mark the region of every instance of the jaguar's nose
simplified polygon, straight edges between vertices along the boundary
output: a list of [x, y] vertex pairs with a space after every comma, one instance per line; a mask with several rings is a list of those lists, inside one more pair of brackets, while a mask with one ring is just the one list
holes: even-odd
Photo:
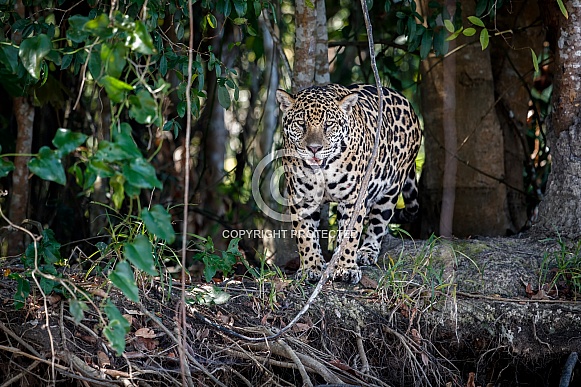
[[308, 145], [307, 147], [312, 153], [314, 155], [320, 150], [322, 149], [322, 145], [315, 144], [313, 145]]

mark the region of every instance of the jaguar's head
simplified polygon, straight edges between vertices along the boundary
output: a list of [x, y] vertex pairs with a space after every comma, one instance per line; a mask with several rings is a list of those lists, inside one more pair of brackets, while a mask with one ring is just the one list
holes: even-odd
[[277, 91], [277, 99], [284, 114], [283, 119], [283, 131], [285, 146], [287, 150], [293, 151], [309, 165], [315, 167], [323, 167], [328, 160], [342, 151], [341, 146], [349, 136], [349, 125], [352, 109], [358, 99], [358, 95], [354, 93], [339, 97], [334, 91], [324, 87], [310, 87], [292, 95], [282, 90]]

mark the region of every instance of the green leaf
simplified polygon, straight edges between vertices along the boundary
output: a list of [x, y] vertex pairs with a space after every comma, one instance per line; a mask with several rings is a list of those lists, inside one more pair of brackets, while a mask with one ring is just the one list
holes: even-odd
[[132, 136], [132, 130], [131, 126], [127, 123], [123, 123], [118, 126], [118, 129], [114, 129], [112, 132], [113, 138], [114, 143], [119, 146], [129, 159], [134, 158], [138, 158], [142, 157], [142, 154], [134, 140]]
[[433, 38], [433, 33], [431, 29], [430, 30], [426, 30], [422, 36], [420, 51], [420, 55], [421, 59], [426, 59], [429, 54], [431, 50], [432, 46]]
[[447, 30], [451, 33], [453, 33], [455, 32], [455, 28], [451, 20], [447, 19], [444, 20], [444, 25]]
[[159, 68], [160, 74], [164, 77], [166, 76], [168, 69], [168, 63], [166, 55], [164, 55], [160, 57]]
[[142, 158], [133, 159], [129, 164], [122, 165], [123, 174], [128, 183], [136, 187], [149, 189], [156, 188], [162, 188], [161, 182], [157, 179], [154, 167]]
[[132, 91], [134, 87], [118, 79], [112, 77], [107, 75], [98, 80], [100, 84], [105, 87], [107, 94], [112, 101], [118, 103], [122, 102], [124, 96], [127, 91]]
[[228, 109], [229, 108], [231, 103], [230, 99], [230, 95], [226, 86], [222, 85], [223, 84], [218, 84], [218, 99], [220, 104], [224, 109]]
[[110, 186], [113, 191], [112, 198], [113, 204], [115, 209], [120, 209], [124, 199], [125, 195], [124, 185], [125, 183], [125, 179], [122, 174], [117, 173], [111, 178], [110, 182]]
[[214, 15], [210, 13], [209, 12], [206, 16], [206, 20], [210, 27], [214, 29], [217, 25], [217, 21]]
[[560, 10], [566, 19], [568, 19], [568, 12], [562, 0], [557, 0], [558, 5]]
[[77, 300], [73, 299], [69, 301], [69, 310], [76, 324], [80, 323], [84, 318], [84, 311], [87, 311], [88, 309], [86, 302]]
[[142, 124], [150, 124], [155, 123], [159, 125], [160, 118], [158, 115], [158, 109], [157, 102], [147, 90], [141, 89], [134, 95], [129, 96], [130, 107], [129, 112], [130, 117]]
[[[234, 7], [236, 12], [239, 17], [243, 17], [246, 14], [247, 10], [247, 1], [245, 0], [233, 0]], [[305, 1], [309, 2], [309, 0]], [[308, 2], [307, 5], [308, 7]]]
[[9, 161], [5, 161], [4, 159], [0, 158], [0, 178], [7, 176], [15, 167], [13, 163]]
[[139, 298], [138, 289], [135, 279], [133, 271], [130, 264], [126, 261], [119, 261], [116, 266], [115, 269], [109, 276], [110, 281], [118, 288], [120, 289], [127, 298], [134, 302], [139, 302]]
[[92, 78], [98, 82], [104, 74], [103, 64], [102, 66], [101, 56], [96, 53], [102, 45], [96, 45], [95, 48], [95, 52], [92, 52], [88, 59], [88, 68]]
[[104, 40], [105, 40], [113, 36], [113, 29], [109, 25], [109, 20], [108, 15], [104, 13], [99, 15], [94, 19], [90, 20], [83, 25], [83, 30], [91, 33], [95, 35]]
[[141, 215], [146, 227], [149, 232], [166, 241], [170, 244], [174, 242], [175, 238], [175, 233], [171, 221], [171, 215], [166, 211], [164, 207], [159, 204], [155, 204], [149, 211], [146, 207], [142, 210]]
[[77, 132], [73, 132], [67, 129], [63, 128], [59, 128], [52, 142], [54, 146], [58, 148], [58, 156], [62, 157], [70, 153], [85, 142], [88, 136], [82, 133]]
[[446, 41], [450, 41], [455, 39], [462, 33], [463, 29], [463, 27], [461, 27], [461, 28], [449, 36], [446, 40]]
[[58, 264], [62, 263], [62, 259], [60, 251], [61, 244], [57, 241], [53, 230], [49, 229], [43, 229], [42, 234], [43, 238], [42, 238], [40, 250], [39, 252], [44, 258], [45, 263], [52, 264]]
[[127, 44], [132, 50], [142, 54], [149, 55], [154, 54], [156, 50], [154, 46], [153, 41], [144, 23], [139, 20], [135, 22], [135, 27], [131, 34], [127, 37]]
[[75, 43], [80, 43], [84, 41], [89, 36], [89, 32], [85, 31], [83, 27], [90, 19], [87, 17], [79, 15], [74, 15], [68, 18], [69, 27], [66, 32], [66, 35], [68, 39]]
[[38, 157], [32, 159], [28, 162], [28, 166], [31, 172], [42, 179], [55, 182], [64, 185], [66, 184], [66, 177], [64, 168], [60, 159], [56, 151], [52, 151], [49, 147], [43, 146], [39, 151]]
[[125, 336], [130, 330], [130, 324], [123, 316], [117, 307], [108, 299], [104, 309], [104, 310], [110, 323], [103, 330], [103, 334], [109, 341], [112, 347], [116, 352], [118, 356], [121, 356], [125, 348]]
[[132, 243], [124, 243], [124, 256], [138, 269], [152, 276], [158, 275], [154, 262], [151, 243], [145, 235], [137, 235]]
[[30, 294], [30, 282], [26, 279], [19, 275], [18, 274], [15, 278], [17, 282], [17, 287], [16, 291], [14, 295], [14, 306], [17, 310], [22, 308], [26, 303], [27, 298]]
[[538, 58], [534, 50], [531, 47], [530, 51], [531, 50], [532, 59], [535, 71], [535, 73], [540, 73], [539, 66]]
[[485, 26], [485, 25], [481, 19], [475, 16], [469, 16], [468, 19], [471, 23], [477, 26], [484, 28]]
[[19, 50], [17, 47], [9, 45], [2, 45], [0, 48], [0, 63], [4, 64], [4, 66], [8, 69], [11, 74], [16, 74], [18, 70], [19, 61], [18, 60]]
[[488, 47], [489, 41], [489, 34], [487, 29], [482, 29], [480, 36], [480, 41], [482, 48], [482, 50], [484, 50]]
[[37, 36], [26, 39], [21, 43], [19, 50], [19, 55], [24, 66], [31, 76], [39, 80], [41, 76], [41, 68], [44, 57], [50, 52], [52, 46], [49, 36], [42, 34]]
[[124, 68], [126, 64], [127, 48], [123, 44], [119, 43], [113, 45], [106, 43], [101, 45], [100, 59], [102, 64], [105, 68], [105, 73], [110, 76], [114, 78], [120, 78], [122, 74]]
[[476, 29], [471, 27], [470, 27], [463, 30], [463, 34], [468, 37], [472, 36], [476, 34]]

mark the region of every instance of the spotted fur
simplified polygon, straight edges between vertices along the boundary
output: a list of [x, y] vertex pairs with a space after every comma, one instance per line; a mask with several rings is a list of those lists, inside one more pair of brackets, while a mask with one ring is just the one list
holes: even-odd
[[[378, 105], [377, 90], [374, 86], [364, 85], [343, 86], [331, 84], [324, 86], [311, 87], [292, 95], [282, 90], [277, 90], [277, 99], [283, 112], [283, 131], [285, 155], [284, 164], [289, 190], [291, 217], [301, 259], [301, 266], [298, 275], [312, 281], [318, 280], [326, 266], [321, 253], [318, 230], [320, 218], [320, 205], [324, 202], [338, 202], [337, 215], [340, 237], [349, 238], [332, 278], [356, 284], [361, 278], [360, 265], [376, 264], [382, 238], [387, 233], [389, 220], [399, 223], [412, 220], [418, 211], [415, 159], [420, 147], [421, 135], [418, 119], [409, 102], [404, 96], [388, 88], [383, 88], [383, 126], [381, 130], [376, 162], [367, 188], [365, 206], [359, 213], [355, 213], [355, 205], [366, 167], [370, 162], [376, 133]], [[343, 231], [352, 217], [356, 217], [355, 229], [349, 235]], [[405, 209], [395, 210], [400, 192], [404, 197]]]

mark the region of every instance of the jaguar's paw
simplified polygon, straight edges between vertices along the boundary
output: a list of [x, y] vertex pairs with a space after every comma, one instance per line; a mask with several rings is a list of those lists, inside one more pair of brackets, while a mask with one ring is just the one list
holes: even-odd
[[358, 265], [363, 266], [367, 266], [376, 264], [378, 259], [378, 255], [377, 252], [372, 251], [368, 249], [362, 248], [357, 252], [357, 256], [356, 261]]
[[357, 284], [361, 280], [362, 274], [361, 269], [357, 267], [352, 267], [348, 268], [342, 267], [338, 267], [335, 271], [333, 275], [333, 281], [340, 281], [353, 284]]
[[306, 280], [309, 282], [317, 282], [321, 277], [327, 266], [325, 263], [311, 267], [302, 267], [298, 270], [296, 274], [296, 278], [300, 280]]

